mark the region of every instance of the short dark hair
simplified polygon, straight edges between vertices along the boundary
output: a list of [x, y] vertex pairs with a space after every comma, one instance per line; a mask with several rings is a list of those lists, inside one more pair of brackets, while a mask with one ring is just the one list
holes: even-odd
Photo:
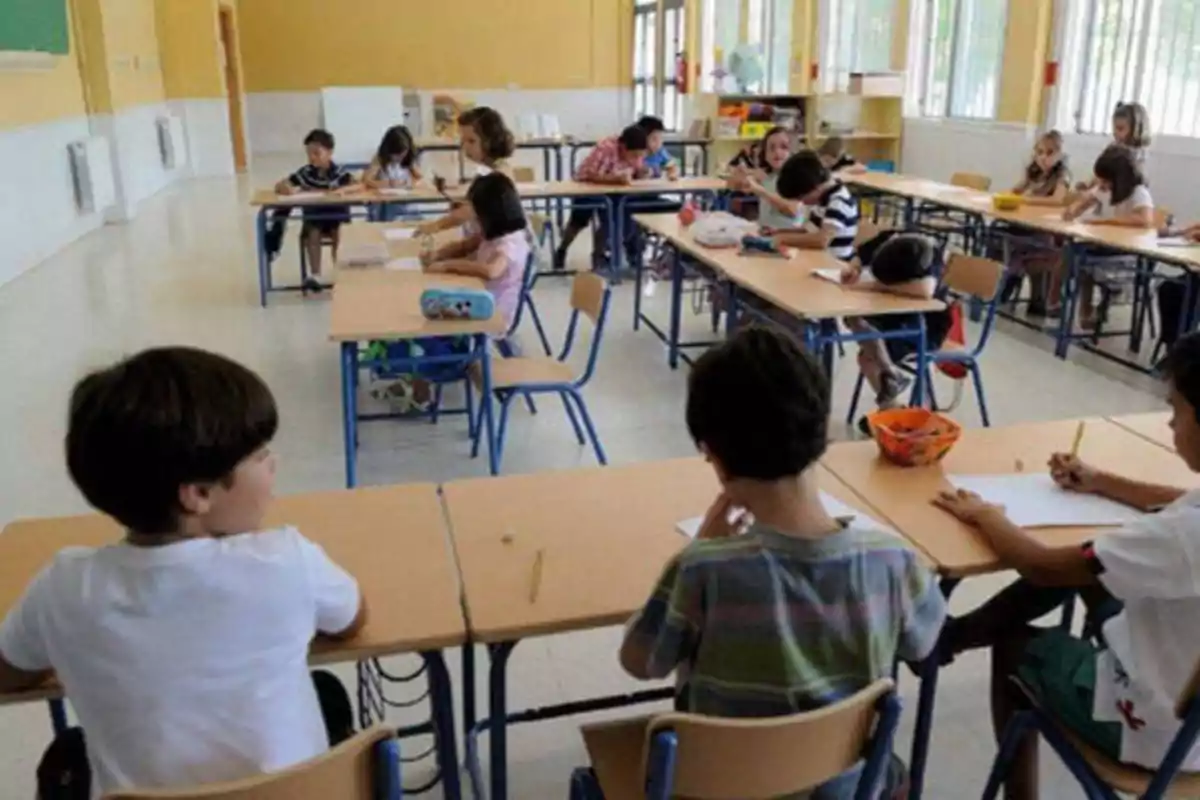
[[523, 230], [528, 226], [516, 186], [508, 177], [498, 172], [492, 172], [475, 179], [468, 190], [467, 198], [473, 209], [478, 220], [483, 237], [489, 240]]
[[470, 126], [480, 138], [483, 154], [489, 159], [494, 161], [511, 157], [515, 151], [515, 140], [513, 134], [507, 127], [501, 115], [491, 107], [481, 106], [469, 109], [461, 114], [457, 121], [460, 126]]
[[306, 136], [303, 142], [305, 146], [312, 144], [318, 145], [332, 151], [335, 147], [335, 139], [332, 133], [324, 129], [317, 128], [310, 131]]
[[619, 136], [619, 143], [628, 151], [644, 151], [648, 149], [648, 134], [646, 130], [636, 124], [625, 128]]
[[1197, 411], [1197, 421], [1200, 421], [1200, 332], [1191, 332], [1181, 337], [1173, 344], [1168, 353], [1159, 366], [1162, 373], [1170, 382], [1174, 389]]
[[820, 364], [790, 336], [777, 330], [751, 326], [741, 331], [728, 341], [706, 352], [697, 360], [689, 378], [686, 418], [689, 433], [698, 445], [703, 445], [731, 477], [771, 481], [801, 474], [822, 455], [826, 448], [829, 411], [829, 383]]
[[649, 134], [660, 132], [664, 132], [666, 129], [664, 123], [661, 118], [650, 115], [644, 115], [637, 121], [636, 125], [644, 130]]
[[408, 168], [412, 166], [417, 159], [417, 155], [413, 139], [409, 130], [404, 125], [397, 125], [388, 129], [382, 138], [378, 148], [376, 156], [381, 168], [386, 168], [394, 157], [402, 154], [401, 166]]
[[1095, 177], [1111, 184], [1111, 203], [1116, 204], [1123, 202], [1129, 198], [1136, 187], [1146, 182], [1132, 150], [1124, 145], [1112, 144], [1107, 147], [1096, 160], [1093, 170]]
[[256, 373], [223, 356], [188, 347], [166, 347], [148, 350], [85, 377], [75, 386], [70, 399], [68, 430], [65, 442], [67, 466], [73, 481], [90, 504], [135, 532], [152, 536], [176, 532], [180, 518], [179, 491], [184, 484], [226, 481], [239, 463], [271, 441], [279, 425], [276, 404], [268, 387]]
[[868, 265], [872, 274], [879, 283], [886, 285], [933, 276], [935, 260], [938, 250], [933, 241], [927, 237], [919, 234], [899, 233], [889, 238], [875, 250]]
[[831, 174], [821, 161], [817, 153], [808, 148], [791, 156], [780, 170], [776, 187], [780, 196], [786, 199], [799, 199], [809, 194], [829, 180]]

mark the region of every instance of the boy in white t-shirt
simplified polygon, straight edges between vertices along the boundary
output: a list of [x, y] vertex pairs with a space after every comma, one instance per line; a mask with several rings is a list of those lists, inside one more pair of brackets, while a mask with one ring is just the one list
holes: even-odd
[[[1050, 547], [1007, 520], [1003, 510], [966, 491], [944, 492], [935, 503], [981, 530], [1006, 566], [1016, 569], [1022, 577], [975, 611], [947, 623], [940, 646], [943, 660], [970, 648], [992, 646], [992, 709], [998, 737], [1020, 702], [1006, 686], [1014, 673], [1039, 697], [1039, 702], [1072, 732], [1111, 759], [1155, 769], [1181, 725], [1173, 710], [1200, 657], [1200, 491], [1150, 484], [1097, 470], [1066, 454], [1056, 454], [1049, 463], [1052, 476], [1065, 489], [1098, 494], [1152, 513], [1122, 528], [1103, 533], [1085, 546]], [[1175, 450], [1192, 471], [1200, 471], [1200, 333], [1180, 338], [1166, 359]], [[1096, 639], [1072, 637], [1066, 630], [1033, 628], [1029, 624], [1072, 597], [1077, 590], [1089, 609], [1086, 631]], [[1021, 745], [1008, 781], [1006, 798], [1037, 798], [1037, 741], [1032, 734]], [[1183, 762], [1184, 771], [1200, 770], [1200, 748], [1194, 749]]]
[[0, 626], [0, 692], [31, 688], [56, 673], [83, 727], [91, 776], [80, 766], [93, 798], [122, 789], [188, 786], [280, 770], [321, 754], [340, 731], [327, 730], [306, 657], [315, 635], [351, 636], [363, 625], [365, 607], [354, 579], [293, 528], [261, 529], [274, 484], [275, 458], [268, 447], [279, 424], [275, 400], [259, 376], [226, 358], [199, 350], [178, 347], [149, 350], [84, 378], [72, 392], [65, 448], [69, 473], [90, 504], [125, 526], [125, 538], [106, 547], [65, 549], [37, 575]]

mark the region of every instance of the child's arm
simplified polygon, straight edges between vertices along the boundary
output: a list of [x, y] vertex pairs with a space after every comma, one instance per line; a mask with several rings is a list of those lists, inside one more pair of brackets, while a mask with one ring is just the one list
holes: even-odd
[[692, 587], [681, 565], [682, 555], [673, 558], [666, 566], [645, 606], [628, 622], [619, 654], [620, 664], [629, 675], [642, 680], [663, 679], [681, 664], [689, 660], [700, 638], [702, 613], [698, 589]]
[[756, 180], [752, 179], [745, 182], [746, 190], [760, 199], [760, 202], [766, 203], [779, 212], [793, 219], [797, 216], [799, 209], [798, 201], [786, 199], [774, 192], [769, 191]]
[[48, 570], [44, 570], [34, 579], [0, 626], [0, 692], [15, 692], [33, 688], [44, 682], [52, 675], [50, 659], [40, 630], [41, 610], [46, 601], [45, 595], [49, 592]]
[[1049, 463], [1051, 475], [1061, 487], [1074, 491], [1096, 494], [1143, 511], [1154, 511], [1173, 503], [1185, 494], [1185, 490], [1175, 487], [1138, 481], [1088, 466], [1075, 457], [1061, 453], [1052, 456]]
[[353, 637], [363, 628], [367, 620], [367, 603], [356, 580], [347, 572], [329, 558], [324, 549], [296, 533], [301, 545], [299, 550], [312, 592], [315, 609], [316, 632], [323, 637], [336, 640], [345, 640]]
[[623, 185], [628, 184], [632, 181], [634, 173], [632, 169], [619, 168], [615, 171], [610, 171], [611, 164], [606, 161], [606, 152], [599, 145], [587, 155], [576, 171], [576, 180], [580, 182], [605, 185]]
[[878, 281], [857, 281], [844, 284], [846, 288], [856, 291], [869, 291], [919, 299], [932, 299], [936, 291], [937, 281], [932, 276], [918, 279], [889, 284], [885, 284]]
[[803, 249], [825, 249], [828, 245], [832, 238], [832, 233], [824, 229], [817, 230], [797, 231], [783, 231], [778, 233], [773, 237], [777, 245]]
[[1028, 190], [1030, 183], [1029, 178], [1024, 178], [1010, 190], [1012, 194], [1023, 195]]
[[376, 156], [370, 163], [363, 174], [363, 182], [366, 187], [370, 189], [376, 189], [387, 186], [390, 182], [382, 177], [383, 170], [381, 163]]
[[433, 273], [445, 273], [477, 278], [487, 281], [496, 280], [503, 276], [508, 266], [508, 261], [503, 253], [498, 253], [487, 261], [463, 258], [452, 258], [444, 260], [438, 260], [427, 267], [427, 271]]
[[423, 180], [423, 173], [415, 162], [408, 168], [414, 184]]
[[1061, 181], [1056, 187], [1054, 192], [1050, 195], [1041, 197], [1037, 196], [1023, 196], [1023, 204], [1030, 206], [1040, 206], [1059, 207], [1063, 206], [1067, 203], [1069, 192], [1069, 187], [1066, 181]]
[[473, 219], [473, 211], [468, 204], [464, 203], [452, 209], [446, 214], [436, 219], [424, 222], [418, 225], [416, 229], [419, 234], [432, 234], [464, 225]]
[[277, 195], [288, 195], [296, 193], [300, 188], [296, 172], [276, 182], [274, 190]]
[[475, 235], [446, 244], [434, 251], [431, 263], [469, 258], [479, 249], [482, 239], [481, 235]]
[[1089, 224], [1105, 226], [1136, 228], [1155, 228], [1154, 211], [1153, 206], [1142, 206], [1134, 209], [1130, 214], [1093, 220], [1089, 221]]
[[1064, 210], [1063, 215], [1064, 221], [1072, 221], [1076, 220], [1095, 207], [1100, 203], [1099, 199], [1089, 192], [1084, 194], [1072, 203]]

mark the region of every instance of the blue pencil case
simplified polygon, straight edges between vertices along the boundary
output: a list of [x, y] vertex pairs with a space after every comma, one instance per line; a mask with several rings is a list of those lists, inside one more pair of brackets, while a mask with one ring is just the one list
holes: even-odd
[[488, 320], [495, 314], [495, 302], [493, 297], [488, 291], [480, 289], [445, 289], [433, 288], [424, 290], [420, 298], [421, 311], [424, 317], [434, 320]]

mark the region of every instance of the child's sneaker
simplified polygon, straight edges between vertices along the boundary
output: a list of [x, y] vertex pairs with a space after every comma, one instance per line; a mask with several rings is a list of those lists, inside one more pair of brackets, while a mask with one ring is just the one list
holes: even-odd
[[306, 295], [310, 294], [319, 295], [324, 291], [324, 287], [322, 283], [314, 277], [311, 276], [306, 278], [302, 285], [302, 292]]

